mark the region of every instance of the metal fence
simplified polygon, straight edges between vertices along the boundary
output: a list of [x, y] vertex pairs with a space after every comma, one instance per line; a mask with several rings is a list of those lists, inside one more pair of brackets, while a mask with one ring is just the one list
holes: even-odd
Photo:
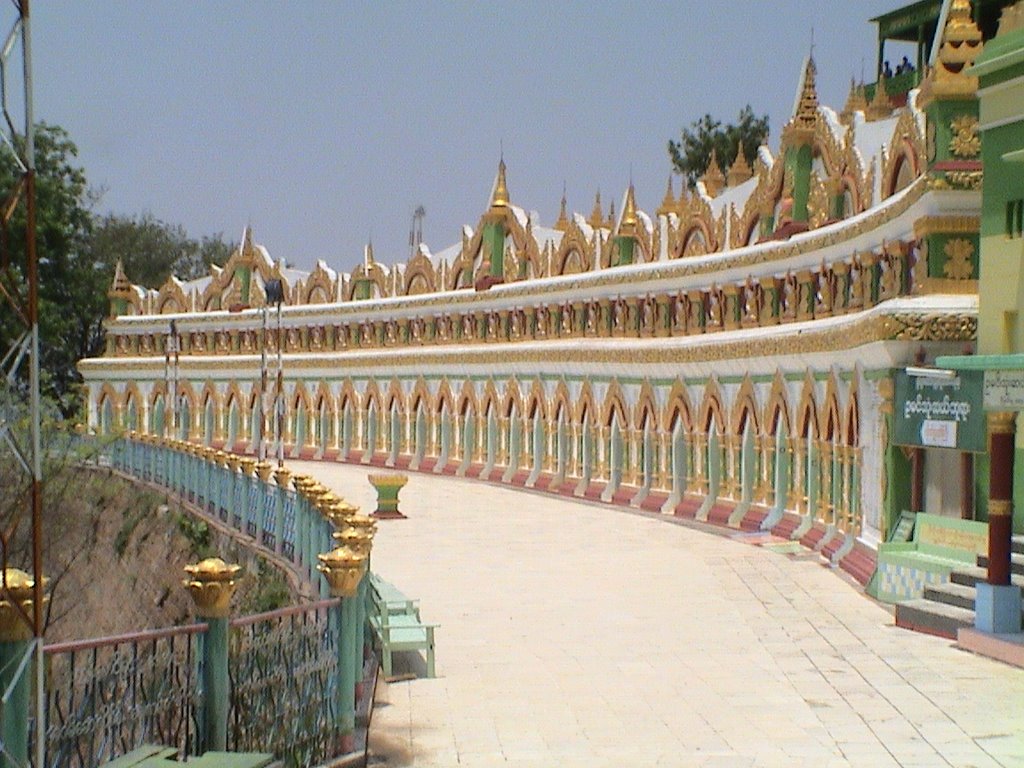
[[177, 748], [182, 756], [194, 753], [197, 742], [197, 710], [202, 704], [202, 693], [196, 681], [197, 643], [208, 625], [199, 624], [47, 646], [45, 650], [46, 725], [46, 764], [48, 768], [92, 768], [148, 742]]
[[230, 622], [229, 667], [231, 686], [228, 741], [231, 751], [269, 751], [293, 766], [317, 765], [340, 752], [341, 737], [340, 716], [334, 705], [339, 669], [339, 640], [330, 609], [341, 601], [334, 599], [237, 619]]

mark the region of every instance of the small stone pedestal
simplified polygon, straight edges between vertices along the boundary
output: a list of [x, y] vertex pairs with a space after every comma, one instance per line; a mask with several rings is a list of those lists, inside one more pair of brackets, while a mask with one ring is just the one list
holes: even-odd
[[983, 582], [976, 584], [975, 627], [979, 631], [991, 634], [1015, 634], [1021, 632], [1021, 587], [1014, 585], [995, 585]]
[[400, 474], [370, 474], [367, 479], [376, 488], [378, 495], [377, 509], [372, 513], [373, 517], [380, 519], [405, 519], [406, 515], [399, 511], [399, 491], [408, 483], [408, 476]]

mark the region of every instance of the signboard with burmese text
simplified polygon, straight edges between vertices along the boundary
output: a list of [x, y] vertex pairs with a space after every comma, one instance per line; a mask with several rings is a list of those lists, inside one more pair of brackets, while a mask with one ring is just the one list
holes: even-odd
[[986, 424], [982, 392], [982, 376], [980, 371], [960, 371], [952, 375], [911, 375], [904, 371], [897, 371], [894, 380], [894, 443], [905, 446], [953, 449], [972, 452], [984, 452], [986, 448]]

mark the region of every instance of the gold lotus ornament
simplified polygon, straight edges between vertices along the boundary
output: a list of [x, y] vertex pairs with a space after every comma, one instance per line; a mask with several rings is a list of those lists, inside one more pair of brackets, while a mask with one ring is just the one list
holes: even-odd
[[244, 475], [251, 477], [253, 474], [257, 465], [257, 460], [251, 457], [240, 457], [239, 464]]
[[366, 567], [366, 556], [347, 547], [342, 546], [324, 554], [318, 554], [319, 563], [316, 569], [323, 573], [329, 584], [331, 595], [335, 597], [353, 597], [356, 593]]
[[[31, 576], [20, 569], [8, 568], [5, 572], [6, 594], [0, 594], [0, 641], [10, 642], [30, 639], [33, 635], [33, 629], [22, 613], [31, 618], [33, 611], [33, 598], [35, 582]], [[49, 597], [44, 595], [43, 600], [44, 606]], [[45, 589], [47, 580], [43, 578], [43, 585]]]
[[278, 486], [287, 490], [289, 483], [289, 481], [292, 475], [291, 471], [284, 467], [280, 467], [275, 471], [274, 476]]
[[324, 514], [336, 529], [341, 529], [347, 524], [347, 520], [358, 512], [359, 507], [351, 504], [343, 499], [338, 498], [326, 507]]
[[256, 472], [261, 481], [265, 483], [269, 482], [273, 474], [273, 467], [269, 462], [265, 461], [258, 461], [255, 465]]
[[227, 454], [226, 459], [226, 464], [229, 469], [233, 472], [237, 472], [240, 466], [240, 457], [234, 454]]
[[185, 570], [189, 577], [183, 581], [190, 594], [196, 607], [196, 613], [201, 618], [224, 618], [228, 616], [231, 598], [237, 585], [236, 577], [241, 569], [240, 565], [226, 563], [222, 558], [208, 558], [196, 564], [185, 566]]
[[339, 546], [350, 549], [358, 554], [365, 556], [369, 555], [372, 543], [372, 535], [353, 527], [347, 527], [339, 531], [332, 533], [332, 538], [339, 543]]

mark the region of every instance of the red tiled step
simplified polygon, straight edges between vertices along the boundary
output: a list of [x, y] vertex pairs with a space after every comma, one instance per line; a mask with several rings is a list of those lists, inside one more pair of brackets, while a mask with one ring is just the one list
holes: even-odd
[[877, 566], [877, 553], [859, 542], [855, 542], [852, 550], [840, 561], [839, 566], [861, 584], [866, 585], [873, 575]]
[[833, 557], [836, 553], [844, 544], [846, 540], [846, 535], [840, 532], [838, 532], [829, 539], [821, 549], [821, 554], [831, 562]]
[[826, 530], [822, 524], [816, 522], [812, 526], [799, 540], [801, 545], [809, 549], [816, 550], [826, 535]]
[[693, 518], [703, 502], [702, 497], [686, 496], [676, 506], [673, 514], [677, 516]]
[[668, 494], [664, 492], [652, 491], [648, 495], [640, 504], [640, 508], [647, 511], [659, 512], [664, 505], [668, 498]]
[[708, 512], [707, 522], [715, 525], [726, 526], [731, 515], [735, 508], [731, 503], [715, 503]]
[[620, 486], [614, 493], [611, 499], [611, 503], [618, 505], [628, 505], [634, 496], [638, 493], [639, 489], [634, 486]]
[[771, 529], [771, 533], [778, 538], [787, 539], [791, 539], [793, 534], [799, 526], [801, 521], [799, 516], [789, 513], [785, 513], [782, 519], [776, 526]]
[[762, 522], [769, 515], [769, 510], [763, 507], [756, 506], [752, 506], [740, 521], [740, 529], [747, 532], [752, 532], [759, 531]]

